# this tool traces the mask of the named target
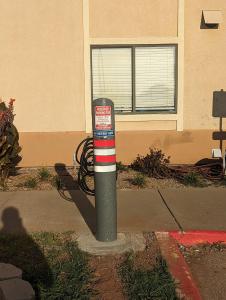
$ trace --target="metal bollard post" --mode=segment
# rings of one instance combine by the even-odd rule
[[[112,101],[104,98],[93,100],[92,111],[93,127],[94,149],[94,172],[95,194],[96,220],[97,224],[96,237],[97,240],[105,242],[109,241],[113,241],[117,239],[117,212],[116,189],[116,166],[115,143],[115,130],[114,109],[114,105]]]

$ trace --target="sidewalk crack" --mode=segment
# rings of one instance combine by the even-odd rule
[[[164,204],[173,218],[180,230],[180,231],[184,231],[181,225],[177,219],[173,212],[168,205],[159,189],[157,189],[158,192]]]

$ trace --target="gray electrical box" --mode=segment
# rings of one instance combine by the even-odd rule
[[[213,92],[213,117],[226,117],[226,91],[222,90],[221,91],[217,91]]]

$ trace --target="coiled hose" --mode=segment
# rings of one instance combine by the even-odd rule
[[[78,184],[81,189],[87,194],[93,196],[94,196],[95,192],[95,189],[90,187],[89,186],[88,182],[89,178],[93,178],[94,176],[94,168],[93,157],[94,153],[93,148],[93,138],[89,137],[85,139],[84,139],[78,146],[76,150],[74,160],[79,164],[78,175]]]

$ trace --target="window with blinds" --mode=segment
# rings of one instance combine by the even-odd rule
[[[131,76],[132,72],[131,59],[131,48],[107,48],[103,49],[92,49],[92,75],[93,95],[93,99],[102,98],[109,98],[114,102],[115,110],[122,111],[127,111],[127,112],[132,110],[132,86],[131,84],[132,80]]]
[[[170,111],[175,112],[176,98],[176,46],[172,45],[163,45],[159,46],[140,46],[122,47],[92,48],[92,96],[93,100],[99,98],[110,98],[114,103],[116,112],[134,113],[139,112]]]

